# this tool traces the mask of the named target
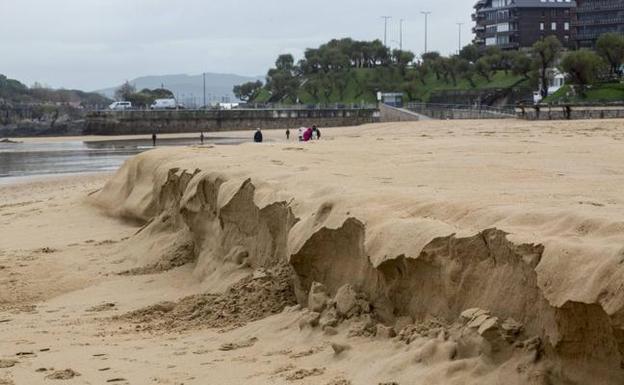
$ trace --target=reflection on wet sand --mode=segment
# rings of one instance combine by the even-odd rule
[[[0,143],[0,183],[20,177],[54,174],[64,174],[107,171],[115,170],[129,157],[154,148],[150,137],[145,139],[128,139],[104,141],[78,141],[31,143]],[[178,146],[199,145],[199,138],[163,138],[157,140],[157,146]],[[206,143],[221,144],[225,145],[242,143],[247,140],[242,138],[233,138],[211,137],[206,139]]]

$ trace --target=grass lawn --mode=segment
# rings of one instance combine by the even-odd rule
[[[620,83],[606,83],[591,86],[586,92],[585,98],[579,95],[575,95],[570,85],[566,85],[545,100],[548,103],[563,103],[567,102],[586,103],[613,102],[624,101],[624,84]]]

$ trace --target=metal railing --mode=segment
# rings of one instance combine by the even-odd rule
[[[437,111],[445,110],[466,111],[505,116],[515,116],[515,106],[504,106],[498,107],[479,105],[451,104],[421,103],[407,103],[407,109],[414,111],[439,110]]]
[[[118,110],[113,110],[106,108],[84,110],[90,112],[117,111],[187,111],[191,112],[210,111],[243,110],[363,110],[378,109],[376,104],[363,103],[341,104],[343,103],[320,104],[297,104],[293,105],[287,104],[261,103],[253,103],[247,104],[243,103],[237,106],[229,108],[225,107],[199,108],[182,108],[160,109],[151,109],[148,107],[133,107],[128,109]]]

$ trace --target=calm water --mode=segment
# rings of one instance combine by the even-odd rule
[[[12,182],[27,177],[60,174],[84,173],[116,170],[128,157],[153,149],[151,138],[144,139],[100,141],[96,142],[78,141],[38,143],[0,143],[0,184]],[[199,140],[192,138],[184,138],[182,139],[159,139],[157,143],[158,147],[171,146],[183,146],[199,144]],[[248,140],[240,138],[227,138],[209,137],[204,143],[227,144],[238,144]]]

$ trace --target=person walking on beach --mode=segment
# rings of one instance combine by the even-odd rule
[[[321,135],[320,131],[316,125],[313,125],[313,129],[312,127],[313,133],[313,139],[318,140],[320,140],[321,136]]]
[[[287,127],[286,132],[286,137],[288,141],[290,137],[290,131]]]
[[[204,143],[204,137],[203,130],[200,135],[200,141],[203,146]]]
[[[258,127],[254,136],[254,142],[257,143],[262,143],[263,141],[263,136],[261,131]]]
[[[155,132],[152,135],[153,147],[156,147],[156,144],[157,136]]]
[[[303,141],[303,127],[300,127],[298,130],[298,139],[299,141]]]

